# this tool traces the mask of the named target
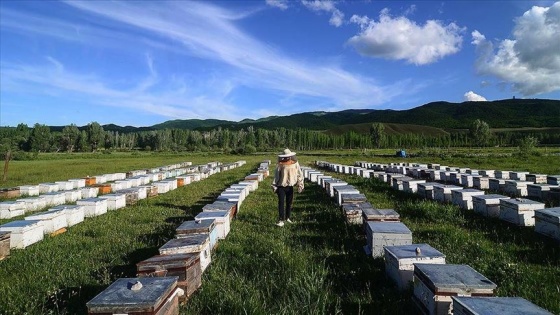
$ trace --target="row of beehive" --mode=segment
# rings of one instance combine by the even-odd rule
[[[427,244],[412,244],[412,233],[400,220],[399,214],[394,209],[377,209],[367,201],[366,197],[352,186],[343,181],[324,175],[318,171],[307,169],[308,179],[319,183],[341,208],[348,224],[363,224],[367,241],[366,252],[374,257],[384,258],[386,275],[394,281],[400,290],[406,289],[413,283],[413,300],[421,312],[427,314],[516,314],[520,310],[525,314],[551,314],[545,310],[522,298],[516,297],[493,297],[496,285],[468,265],[446,264],[445,255]],[[318,166],[334,170],[338,168],[327,162],[317,162]]]
[[[27,216],[22,220],[11,221],[0,226],[0,259],[7,257],[11,248],[18,248],[22,249],[43,239],[45,235],[50,235],[62,233],[69,227],[84,221],[88,217],[95,217],[104,214],[108,211],[115,210],[134,204],[139,200],[165,193],[187,184],[204,179],[210,175],[220,171],[217,166],[205,173],[193,173],[163,180],[146,185],[121,190],[115,193],[77,200],[75,204],[63,204],[52,207],[46,211]],[[246,161],[240,161],[229,164],[231,168],[243,165]]]
[[[88,314],[102,314],[111,313],[174,315],[178,314],[179,302],[187,300],[202,284],[201,277],[211,262],[212,253],[221,239],[225,239],[229,233],[232,219],[240,209],[243,199],[251,192],[258,188],[258,183],[268,176],[268,162],[260,164],[258,172],[246,176],[244,180],[227,188],[213,203],[205,205],[202,210],[193,220],[183,222],[176,230],[176,238],[170,240],[159,248],[159,254],[143,261],[137,263],[137,278],[120,278],[87,303]]]

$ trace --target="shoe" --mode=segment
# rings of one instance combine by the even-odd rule
[[[278,221],[276,224],[277,226],[282,227],[284,226],[284,221]]]
[[[289,223],[295,223],[290,219],[289,218],[285,221]]]

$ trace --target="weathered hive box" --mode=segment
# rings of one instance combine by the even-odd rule
[[[470,187],[468,188],[474,187],[474,177],[478,175],[465,174],[461,174],[460,183],[463,187]]]
[[[186,235],[197,234],[209,234],[210,249],[215,249],[218,243],[218,231],[216,228],[215,220],[206,220],[198,221],[192,220],[190,221],[184,221],[176,230],[176,237],[180,238]]]
[[[553,314],[540,307],[520,297],[474,297],[452,296],[452,307],[454,315],[535,315],[551,315]]]
[[[240,203],[243,201],[248,194],[248,191],[250,186],[247,186],[247,189],[232,188],[228,188],[223,191],[222,192],[220,195],[228,196],[232,197],[236,197],[239,199]]]
[[[180,187],[188,185],[191,183],[191,176],[181,175],[176,177],[177,181],[177,186]]]
[[[528,173],[530,172],[518,171],[511,171],[510,174],[510,179],[518,181],[526,181],[526,175],[530,174]]]
[[[427,183],[422,183],[418,184],[417,189],[417,194],[422,197],[428,199],[433,200],[435,196],[434,195],[434,186],[441,185],[443,184],[441,184],[433,182],[425,182]]]
[[[127,314],[130,315],[179,315],[179,297],[183,295],[184,291],[178,287],[178,277],[148,277],[146,278],[122,278],[118,279],[102,292],[86,303],[89,315]],[[138,283],[141,283],[141,287],[136,290]]]
[[[402,174],[392,173],[388,173],[387,179],[386,181],[390,186],[394,188],[393,183],[393,179],[402,177],[406,177],[406,176]]]
[[[527,187],[527,197],[530,198],[541,200],[547,200],[548,198],[548,191],[549,193],[551,187],[555,187],[554,185],[544,184],[528,184]]]
[[[369,251],[374,258],[379,257],[383,257],[384,254],[383,249],[384,246],[402,245],[407,245],[412,244],[412,234],[405,224],[398,222],[385,222],[367,221],[366,238]]]
[[[351,194],[342,193],[341,196],[341,205],[348,204],[355,204],[360,203],[367,202],[367,197],[363,194],[359,193],[357,194],[349,193]]]
[[[521,198],[516,198],[514,199],[500,199],[500,219],[520,226],[534,226],[535,222],[534,216],[535,210],[544,209],[546,204],[535,201],[529,199]]]
[[[58,191],[65,191],[74,189],[74,185],[72,182],[68,181],[55,181],[55,184],[57,184],[59,188],[58,187]]]
[[[65,213],[58,211],[44,211],[46,212],[37,213],[33,215],[25,217],[25,220],[37,220],[43,222],[43,233],[46,235],[54,233],[58,231],[67,227],[68,226]]]
[[[535,211],[535,232],[539,233],[560,241],[560,207],[556,207],[554,208],[548,208]]]
[[[0,225],[0,232],[10,232],[10,248],[17,248],[22,249],[39,241],[43,240],[44,236],[44,232],[43,222],[39,220],[16,220]]]
[[[10,256],[10,236],[11,232],[5,231],[0,231],[0,261]]]
[[[229,233],[230,229],[230,211],[202,211],[195,217],[195,221],[211,220],[215,220],[216,227],[217,231],[217,235],[218,239],[225,239]]]
[[[384,182],[388,183],[389,174],[384,172],[382,173],[380,173],[376,174],[376,178],[381,181]]]
[[[84,221],[84,207],[77,205],[61,205],[49,209],[47,212],[56,213],[61,213],[64,215],[66,222],[66,227],[70,227]]]
[[[92,187],[96,187],[98,190],[98,195],[107,194],[111,193],[112,192],[112,188],[111,184],[96,184],[96,185]]]
[[[475,270],[467,265],[443,264],[414,264],[413,280],[414,284],[413,299],[423,313],[433,315],[445,315],[450,314],[450,309],[452,300],[452,296],[493,296],[497,286],[491,281]]]
[[[400,176],[398,177],[392,177],[392,188],[396,190],[403,191],[404,189],[404,181],[411,180],[413,180],[413,178],[406,176]]]
[[[84,180],[86,186],[92,186],[96,184],[97,183],[96,181],[96,177],[85,177]]]
[[[43,194],[51,192],[57,192],[59,189],[59,185],[55,183],[41,183],[37,186],[39,186],[40,194]]]
[[[76,204],[84,207],[84,216],[87,217],[93,217],[104,214],[107,212],[108,208],[107,203],[107,199],[97,198],[88,198],[86,199],[78,200]]]
[[[437,264],[445,264],[445,255],[434,248],[427,244],[409,244],[411,245],[384,246],[385,269],[387,276],[395,282],[399,290],[405,290],[411,285],[413,280],[414,264],[420,263]]]
[[[81,178],[77,178],[79,179],[69,179],[68,181],[72,183],[73,183],[73,189],[77,189],[82,188],[86,186],[86,182],[85,179]]]
[[[125,189],[121,191],[125,196],[125,202],[126,206],[128,206],[135,205],[138,201],[140,199],[139,192],[138,190],[134,188],[129,188],[131,189]]]
[[[452,185],[436,185],[438,186],[434,186],[434,199],[437,201],[444,203],[450,203],[452,200],[452,191],[455,190],[461,190],[464,188],[463,187]]]
[[[185,235],[182,237],[169,240],[166,244],[159,248],[160,255],[178,254],[195,253],[199,253],[201,270],[203,273],[211,262],[211,251],[208,234],[192,234],[190,235]]]
[[[312,182],[317,183],[317,177],[320,176],[325,175],[321,172],[317,171],[312,171],[314,172],[309,172],[309,177],[308,179]]]
[[[243,190],[244,192],[243,198],[250,194],[250,188],[248,184],[244,184],[238,183],[236,184],[234,184],[230,185],[229,189]]]
[[[548,175],[547,178],[547,182],[545,183],[552,185],[560,185],[560,175]]]
[[[337,205],[340,206],[342,205],[342,194],[359,194],[360,192],[354,186],[350,185],[345,185],[343,186],[335,186],[334,188],[335,198],[337,202]]]
[[[509,194],[516,197],[521,196],[527,196],[528,192],[527,191],[527,185],[532,183],[527,181],[511,180],[506,180],[505,183],[505,193]]]
[[[504,171],[496,170],[495,173],[495,178],[500,179],[510,179],[510,175],[511,171]]]
[[[400,222],[400,215],[393,209],[376,209],[368,203],[357,204],[362,208],[362,221],[365,231],[367,231],[367,222],[381,222],[385,221],[394,222]]]
[[[78,190],[80,193],[80,199],[93,198],[98,196],[99,190],[97,187],[83,187],[85,188],[81,188]]]
[[[27,197],[29,198],[17,199],[16,201],[25,203],[25,207],[24,208],[26,213],[29,212],[34,212],[42,209],[46,207],[47,206],[46,199],[37,197]]]
[[[40,190],[38,185],[29,185],[25,186],[19,186],[20,195],[23,196],[37,196],[40,194]]]
[[[77,201],[79,199],[81,199],[81,191],[75,190],[69,190],[64,192],[65,198],[65,203],[73,203]]]
[[[138,277],[157,277],[174,276],[178,277],[178,286],[185,291],[186,298],[190,296],[201,286],[201,278],[202,272],[200,264],[200,256],[195,253],[190,253],[188,254],[157,255],[136,264]]]
[[[158,195],[158,191],[157,186],[156,186],[152,184],[151,185],[139,186],[146,188],[146,192],[147,198],[154,197]]]
[[[244,177],[245,180],[251,180],[262,181],[264,178],[264,174],[262,173],[253,173]]]
[[[499,217],[500,211],[500,199],[510,199],[510,197],[497,194],[490,194],[488,195],[481,195],[473,196],[473,208],[474,212],[487,217],[492,217],[496,218]]]
[[[489,190],[491,190],[497,192],[501,192],[505,191],[505,179],[491,178],[489,180]]]
[[[349,224],[362,224],[362,210],[361,203],[343,203],[342,206],[342,211],[345,217],[346,222]]]
[[[473,187],[477,189],[483,190],[484,189],[488,189],[490,188],[489,183],[489,178],[487,177],[482,176],[478,175],[479,176],[473,176]]]
[[[106,201],[106,205],[107,211],[110,211],[120,209],[126,207],[126,194],[121,191],[119,191],[119,193],[108,194],[100,196],[97,198],[91,198],[94,199],[101,199]],[[87,214],[86,217],[88,216]]]
[[[326,187],[326,190],[330,197],[335,197],[335,192],[334,188],[338,186],[344,186],[348,185],[348,183],[344,181],[340,180],[336,180],[328,181],[328,179],[325,183]]]
[[[547,182],[547,175],[543,174],[528,174],[525,176],[525,180],[537,184],[546,184]]]
[[[64,192],[52,192],[48,193],[40,194],[39,198],[43,198],[45,201],[47,206],[55,206],[63,204],[66,202],[66,196]]]
[[[158,194],[163,194],[169,192],[169,191],[171,187],[171,183],[167,182],[159,181],[155,182],[153,182],[153,186],[154,184],[157,188]]]
[[[325,180],[333,179],[332,178],[332,176],[328,175],[320,175],[322,176],[318,176],[317,182],[319,186],[325,188]]]
[[[403,189],[405,192],[412,193],[417,193],[418,189],[418,185],[426,182],[425,180],[421,179],[410,179],[408,180],[403,180]]]
[[[14,187],[10,188],[0,188],[0,197],[7,199],[16,198],[20,197],[21,195],[19,187]]]
[[[484,191],[468,188],[470,189],[453,190],[452,193],[452,203],[459,206],[461,208],[467,210],[472,210],[473,208],[473,199],[472,201],[473,196],[477,196],[484,195]]]

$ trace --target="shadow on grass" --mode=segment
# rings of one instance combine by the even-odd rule
[[[107,287],[103,285],[85,285],[78,287],[67,287],[61,288],[51,293],[46,300],[43,307],[48,313],[61,314],[87,314],[87,305],[82,301],[88,301],[104,290]]]

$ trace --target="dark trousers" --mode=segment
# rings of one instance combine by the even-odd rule
[[[293,200],[294,190],[293,186],[289,186],[285,187],[280,186],[277,188],[278,200],[278,206],[279,220],[285,220],[290,218],[292,207]]]

